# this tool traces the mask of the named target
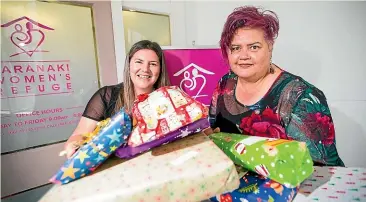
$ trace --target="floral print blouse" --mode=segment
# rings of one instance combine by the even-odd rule
[[[323,92],[300,77],[296,76],[285,71],[282,72],[264,97],[254,105],[245,106],[236,100],[235,91],[237,81],[237,77],[234,73],[229,73],[223,76],[219,82],[214,92],[209,112],[210,123],[212,128],[219,127],[221,132],[238,133],[248,135],[294,140],[306,142],[315,165],[344,166],[343,162],[340,158],[336,149],[335,132],[333,121]]]

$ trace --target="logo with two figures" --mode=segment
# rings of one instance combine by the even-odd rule
[[[196,91],[195,95],[190,95],[195,99],[208,96],[207,94],[201,94],[204,92],[202,92],[205,87],[207,83],[207,80],[205,75],[214,75],[214,73],[203,68],[193,63],[190,63],[190,64],[174,74],[173,76],[177,77],[183,74],[183,78],[178,86],[183,90],[187,92],[188,91]],[[202,82],[202,85],[199,85],[197,81],[199,80],[203,81]],[[193,68],[190,73],[189,69],[190,69]]]
[[[42,52],[47,52],[49,51],[39,49],[43,43],[45,39],[45,35],[44,31],[49,30],[55,30],[52,28],[37,22],[25,16],[18,18],[7,23],[1,25],[1,29],[7,29],[6,32],[8,32],[10,36],[10,40],[15,47],[19,50],[8,57],[13,57],[19,55],[25,54],[32,58],[33,53]]]

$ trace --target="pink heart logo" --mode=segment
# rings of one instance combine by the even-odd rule
[[[10,56],[11,57],[24,53],[31,57],[32,56],[34,52],[49,52],[47,51],[40,51],[38,50],[39,46],[43,43],[45,36],[45,35],[41,30],[35,29],[34,30],[32,23],[27,21],[26,26],[26,32],[23,32],[23,28],[20,24],[16,24],[15,27],[16,32],[13,32],[10,38],[11,42],[23,52],[16,53]]]
[[[15,32],[13,31],[10,37],[10,41],[21,51],[10,56],[11,57],[22,54],[26,54],[31,57],[35,52],[50,52],[48,51],[38,50],[45,38],[45,33],[41,30],[55,30],[52,28],[37,22],[31,19],[26,16],[24,16],[1,25],[1,28],[5,28],[14,25]],[[25,27],[21,24],[18,23],[26,19]]]

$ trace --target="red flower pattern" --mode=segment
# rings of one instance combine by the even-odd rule
[[[280,122],[280,118],[278,114],[274,113],[272,109],[268,108],[267,108],[260,114],[254,112],[250,115],[252,116],[244,117],[241,121],[240,127],[243,131],[243,133],[248,133],[249,135],[274,138],[289,139],[293,139],[286,135],[285,130],[281,125]]]
[[[334,143],[335,137],[335,132],[334,125],[329,116],[323,115],[321,113],[317,112],[317,113],[308,114],[307,118],[303,121],[308,123],[308,125],[312,126],[312,125],[317,127],[311,127],[314,128],[314,132],[312,129],[308,134],[305,134],[310,138],[317,142],[321,141],[323,145],[330,145]]]

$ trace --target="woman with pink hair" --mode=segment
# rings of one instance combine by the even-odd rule
[[[272,11],[264,10],[254,7],[238,7],[229,15],[223,29],[220,42],[222,53],[230,66],[230,72],[222,77],[214,91],[210,109],[210,118],[211,128],[224,132],[235,133],[242,133],[248,135],[295,140],[305,142],[308,147],[313,160],[316,165],[345,166],[339,156],[336,147],[334,124],[323,92],[303,79],[284,70],[271,62],[273,48],[279,29],[279,21],[276,14]]]

